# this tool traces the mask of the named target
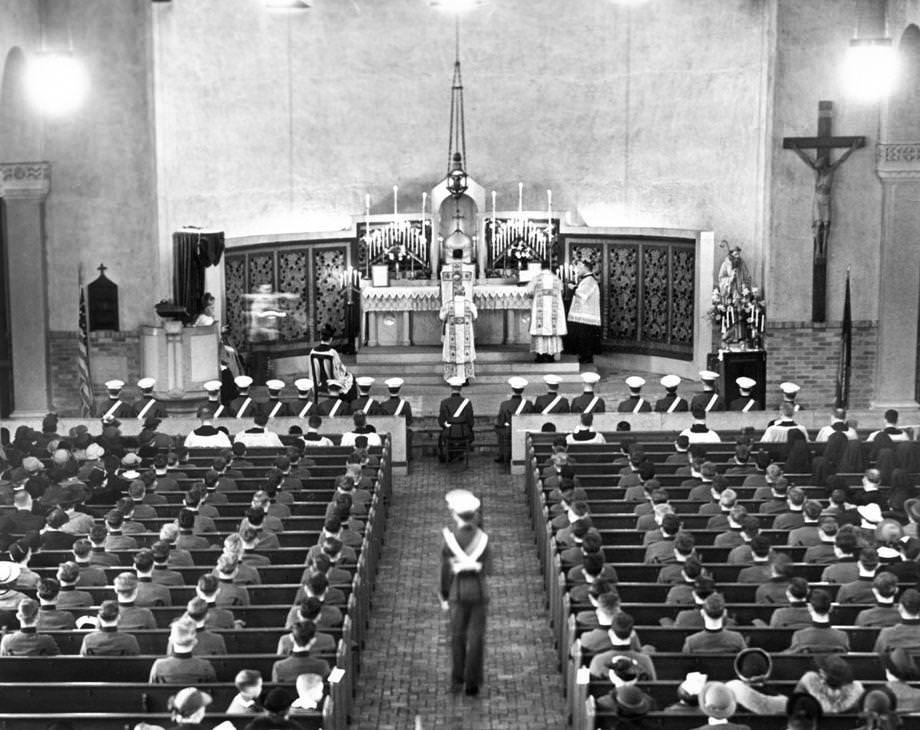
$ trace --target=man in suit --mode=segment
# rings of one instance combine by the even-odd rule
[[[216,682],[217,676],[211,661],[192,655],[198,641],[195,621],[186,615],[172,621],[169,639],[169,656],[157,659],[151,667],[149,678],[150,683],[191,685]]]
[[[651,404],[641,396],[641,390],[646,381],[642,378],[638,376],[630,376],[625,379],[625,382],[630,391],[630,396],[626,399],[618,404],[617,408],[617,412],[622,413],[643,413],[652,411]]]
[[[683,654],[724,653],[735,654],[747,647],[744,638],[740,633],[725,629],[726,610],[724,598],[719,593],[712,593],[705,600],[701,608],[705,629],[689,636],[685,640],[682,650]]]
[[[702,370],[699,374],[703,389],[695,394],[691,400],[690,407],[702,407],[706,413],[725,410],[726,405],[720,394],[716,391],[715,386],[716,381],[719,377],[718,373],[707,370]]]
[[[19,602],[16,615],[20,626],[19,630],[6,634],[0,641],[0,656],[57,656],[61,651],[51,636],[38,633],[39,606],[33,599],[25,598]]]
[[[665,413],[688,412],[688,405],[687,400],[677,394],[677,389],[681,381],[680,376],[669,374],[662,377],[659,381],[666,392],[664,396],[657,400],[654,408],[655,412]]]
[[[60,584],[57,580],[50,578],[42,578],[39,583],[37,593],[40,605],[37,625],[40,630],[71,630],[75,628],[75,622],[74,615],[69,611],[58,608],[57,603],[61,588]]]
[[[439,460],[443,462],[447,460],[446,447],[446,440],[449,434],[452,439],[463,439],[466,443],[467,450],[474,439],[473,427],[474,423],[474,416],[473,407],[470,401],[462,396],[462,388],[465,381],[457,375],[448,379],[448,383],[451,388],[451,393],[449,397],[442,400],[439,406],[438,424],[441,428],[438,447]]]
[[[539,396],[534,400],[533,412],[545,415],[560,413],[570,413],[569,401],[558,393],[561,380],[559,376],[552,373],[544,375],[543,379],[547,386],[547,392]]]
[[[844,632],[831,627],[829,615],[831,608],[831,597],[825,590],[817,589],[812,591],[808,607],[812,622],[811,626],[794,631],[787,653],[819,653],[848,652],[850,648],[848,635]]]
[[[135,656],[140,654],[140,650],[137,640],[132,634],[118,630],[119,610],[119,604],[110,600],[102,603],[97,614],[97,629],[89,633],[84,637],[80,651],[80,656]]]
[[[508,399],[500,403],[495,425],[498,448],[498,455],[495,463],[510,464],[511,456],[511,424],[513,416],[530,413],[534,411],[533,403],[523,397],[523,393],[528,383],[526,379],[516,376],[509,378],[508,382],[512,389],[512,394]]]
[[[483,680],[483,663],[486,611],[488,600],[486,577],[492,570],[488,535],[478,527],[480,500],[466,490],[455,490],[447,494],[448,507],[454,520],[454,526],[443,528],[444,544],[441,551],[440,595],[443,610],[450,611],[450,624],[452,663],[451,675],[452,687],[456,692],[463,686],[467,695],[476,697]]]
[[[290,655],[275,662],[272,668],[272,681],[279,684],[293,685],[299,675],[306,673],[317,674],[325,679],[331,670],[327,661],[311,655],[311,650],[315,644],[316,626],[313,621],[303,620],[295,623],[291,628],[292,649]]]

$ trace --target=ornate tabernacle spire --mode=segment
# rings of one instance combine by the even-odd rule
[[[447,187],[452,196],[458,198],[464,194],[468,187],[468,176],[463,167],[466,161],[465,128],[464,119],[463,88],[461,73],[459,19],[459,15],[455,20],[455,59],[451,93],[451,104],[449,150],[448,156]]]

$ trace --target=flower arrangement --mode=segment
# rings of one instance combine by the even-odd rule
[[[766,303],[762,290],[757,287],[743,287],[740,293],[733,294],[725,294],[717,287],[712,290],[711,305],[706,316],[715,324],[720,325],[722,345],[726,347],[733,345],[739,345],[746,349],[763,349],[766,320]]]

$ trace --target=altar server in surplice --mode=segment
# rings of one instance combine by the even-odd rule
[[[548,264],[544,264],[543,270],[532,280],[527,289],[527,295],[532,298],[530,336],[531,334],[531,352],[535,353],[535,362],[542,363],[554,362],[556,355],[562,353],[562,337],[568,333],[562,296],[563,286],[561,281],[550,269]]]
[[[575,265],[578,276],[578,283],[568,285],[574,288],[573,296],[568,315],[569,340],[571,347],[578,355],[580,363],[592,363],[595,354],[600,353],[601,322],[599,285],[588,263],[580,259]]]

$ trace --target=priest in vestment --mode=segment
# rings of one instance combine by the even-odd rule
[[[580,259],[576,264],[576,270],[579,278],[574,287],[573,297],[568,314],[568,319],[571,347],[578,354],[580,363],[591,363],[595,354],[600,352],[601,321],[600,306],[600,292],[598,283],[586,262]]]
[[[473,323],[479,314],[472,300],[460,294],[443,303],[438,317],[444,323],[442,357],[444,364],[444,379],[448,380],[453,377],[460,377],[465,382],[475,377],[474,364],[476,358],[474,342]]]
[[[530,334],[531,338],[531,352],[536,353],[535,362],[553,362],[556,355],[562,353],[562,337],[568,333],[562,296],[563,285],[560,279],[545,265],[543,270],[528,284],[527,293],[532,299]]]

